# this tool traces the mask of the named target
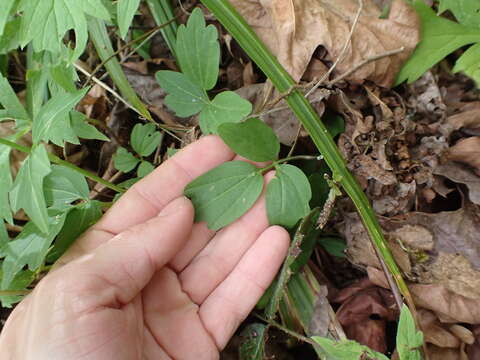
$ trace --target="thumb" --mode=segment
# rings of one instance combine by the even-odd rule
[[[190,234],[193,223],[194,211],[191,203],[186,197],[180,197],[171,202],[155,217],[142,224],[136,225],[122,232],[97,248],[92,252],[66,265],[64,270],[73,272],[71,277],[77,279],[78,296],[94,295],[96,305],[107,306],[123,305],[129,302],[148,284],[154,273],[162,267],[179,251]]]

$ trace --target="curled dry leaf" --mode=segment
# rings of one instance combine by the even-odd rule
[[[348,39],[359,5],[358,0],[233,0],[232,3],[266,44],[296,81],[302,77],[317,47],[322,46],[326,48],[329,54],[329,60],[334,61],[339,57]],[[399,69],[415,48],[419,39],[419,22],[415,11],[404,0],[393,0],[389,19],[380,19],[381,9],[375,5],[373,1],[364,1],[364,7],[351,40],[353,46],[349,46],[344,57],[338,64],[337,69],[339,73],[344,73],[365,59],[397,49],[403,46],[406,50],[396,55],[383,58],[364,66],[347,78],[352,81],[361,82],[367,79],[387,88],[392,84]]]
[[[478,176],[480,176],[480,136],[476,136],[463,139],[449,149],[448,153],[448,157],[450,160],[460,162],[469,166],[475,171]]]
[[[438,318],[440,322],[452,324],[460,322],[475,325],[480,324],[480,299],[470,299],[450,291],[444,285],[432,285],[410,284],[409,289],[414,299],[415,304],[420,308],[426,309],[432,311]],[[384,273],[379,269],[372,267],[367,267],[368,278],[372,283],[385,288],[389,288]]]
[[[477,176],[471,169],[464,165],[457,162],[449,162],[439,166],[434,170],[434,175],[440,175],[454,182],[467,185],[468,191],[468,197],[470,201],[477,205],[480,205],[480,176]]]
[[[480,230],[480,212],[477,205],[465,203],[464,208],[454,211],[442,212],[433,214],[416,212],[388,219],[383,217],[379,219],[383,228],[388,236],[393,254],[402,270],[421,284],[440,285],[453,292],[470,299],[480,300],[480,243],[478,242]],[[376,255],[361,222],[356,214],[345,214],[343,223],[337,227],[347,241],[348,247],[347,252],[354,263],[365,266],[372,266],[380,268]]]
[[[337,312],[337,319],[343,327],[348,338],[352,339],[377,351],[382,352],[386,352],[386,335],[385,330],[387,321],[393,321],[397,318],[398,314],[396,310],[393,294],[389,291],[375,285],[367,279],[363,279],[347,288],[341,290],[336,297],[331,300],[334,302],[341,302],[342,304]]]

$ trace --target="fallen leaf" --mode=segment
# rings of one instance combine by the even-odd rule
[[[475,325],[480,324],[480,299],[470,299],[450,291],[444,285],[433,285],[409,284],[408,286],[417,307],[432,311],[442,323],[447,323],[452,324],[459,323],[463,323]],[[379,269],[372,267],[367,267],[368,278],[372,283],[385,288],[389,288],[384,273]]]
[[[323,45],[329,53],[329,60],[334,61],[339,57],[348,39],[354,19],[358,10],[358,0],[261,0],[233,0],[232,3],[266,44],[296,81],[300,80],[308,65],[316,48]],[[393,83],[398,71],[414,49],[419,39],[419,21],[413,8],[402,0],[394,0],[391,6],[390,17],[386,19],[380,19],[381,10],[372,1],[364,2],[364,7],[351,40],[352,46],[348,46],[345,56],[338,64],[336,70],[340,73],[346,72],[363,60],[404,46],[405,50],[399,54],[383,58],[362,67],[351,75],[348,80],[362,82],[367,79],[387,88]]]
[[[471,169],[462,164],[453,162],[449,162],[439,166],[434,170],[434,174],[443,176],[454,182],[467,185],[468,190],[468,199],[475,204],[480,205],[480,177],[473,173]]]
[[[380,352],[384,352],[387,350],[385,329],[387,321],[395,321],[398,315],[393,295],[390,291],[374,285],[368,279],[364,279],[342,290],[331,301],[336,303],[341,302],[342,304],[336,314],[338,320],[344,329],[347,337]]]
[[[450,160],[459,162],[467,165],[473,168],[477,175],[480,176],[480,136],[466,138],[461,140],[449,149],[448,153],[448,157]]]

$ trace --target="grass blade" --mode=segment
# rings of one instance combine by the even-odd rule
[[[171,52],[176,59],[176,53],[175,49],[177,28],[178,28],[170,1],[171,0],[147,0],[147,3],[154,19],[157,25],[161,25],[170,22],[166,27],[161,30],[161,32]]]
[[[120,91],[120,92],[133,107],[149,121],[153,121],[153,120],[146,106],[139,98],[127,79],[117,58],[113,56],[114,52],[113,47],[108,34],[105,23],[103,20],[95,18],[90,18],[88,24],[89,33],[100,58],[113,81]]]

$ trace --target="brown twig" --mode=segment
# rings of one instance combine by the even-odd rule
[[[330,68],[320,79],[305,95],[307,99],[319,86],[323,84],[326,79],[327,79],[337,66],[340,61],[342,61],[350,45],[352,40],[353,34],[356,28],[361,14],[363,10],[363,0],[358,0],[359,6],[351,27],[349,35],[339,55],[332,66]]]
[[[376,55],[374,55],[363,60],[347,71],[331,81],[327,83],[329,87],[330,86],[344,79],[352,74],[362,67],[374,61],[400,53],[404,51],[405,49],[404,47],[400,47],[400,48],[392,50],[390,50],[384,53]]]

